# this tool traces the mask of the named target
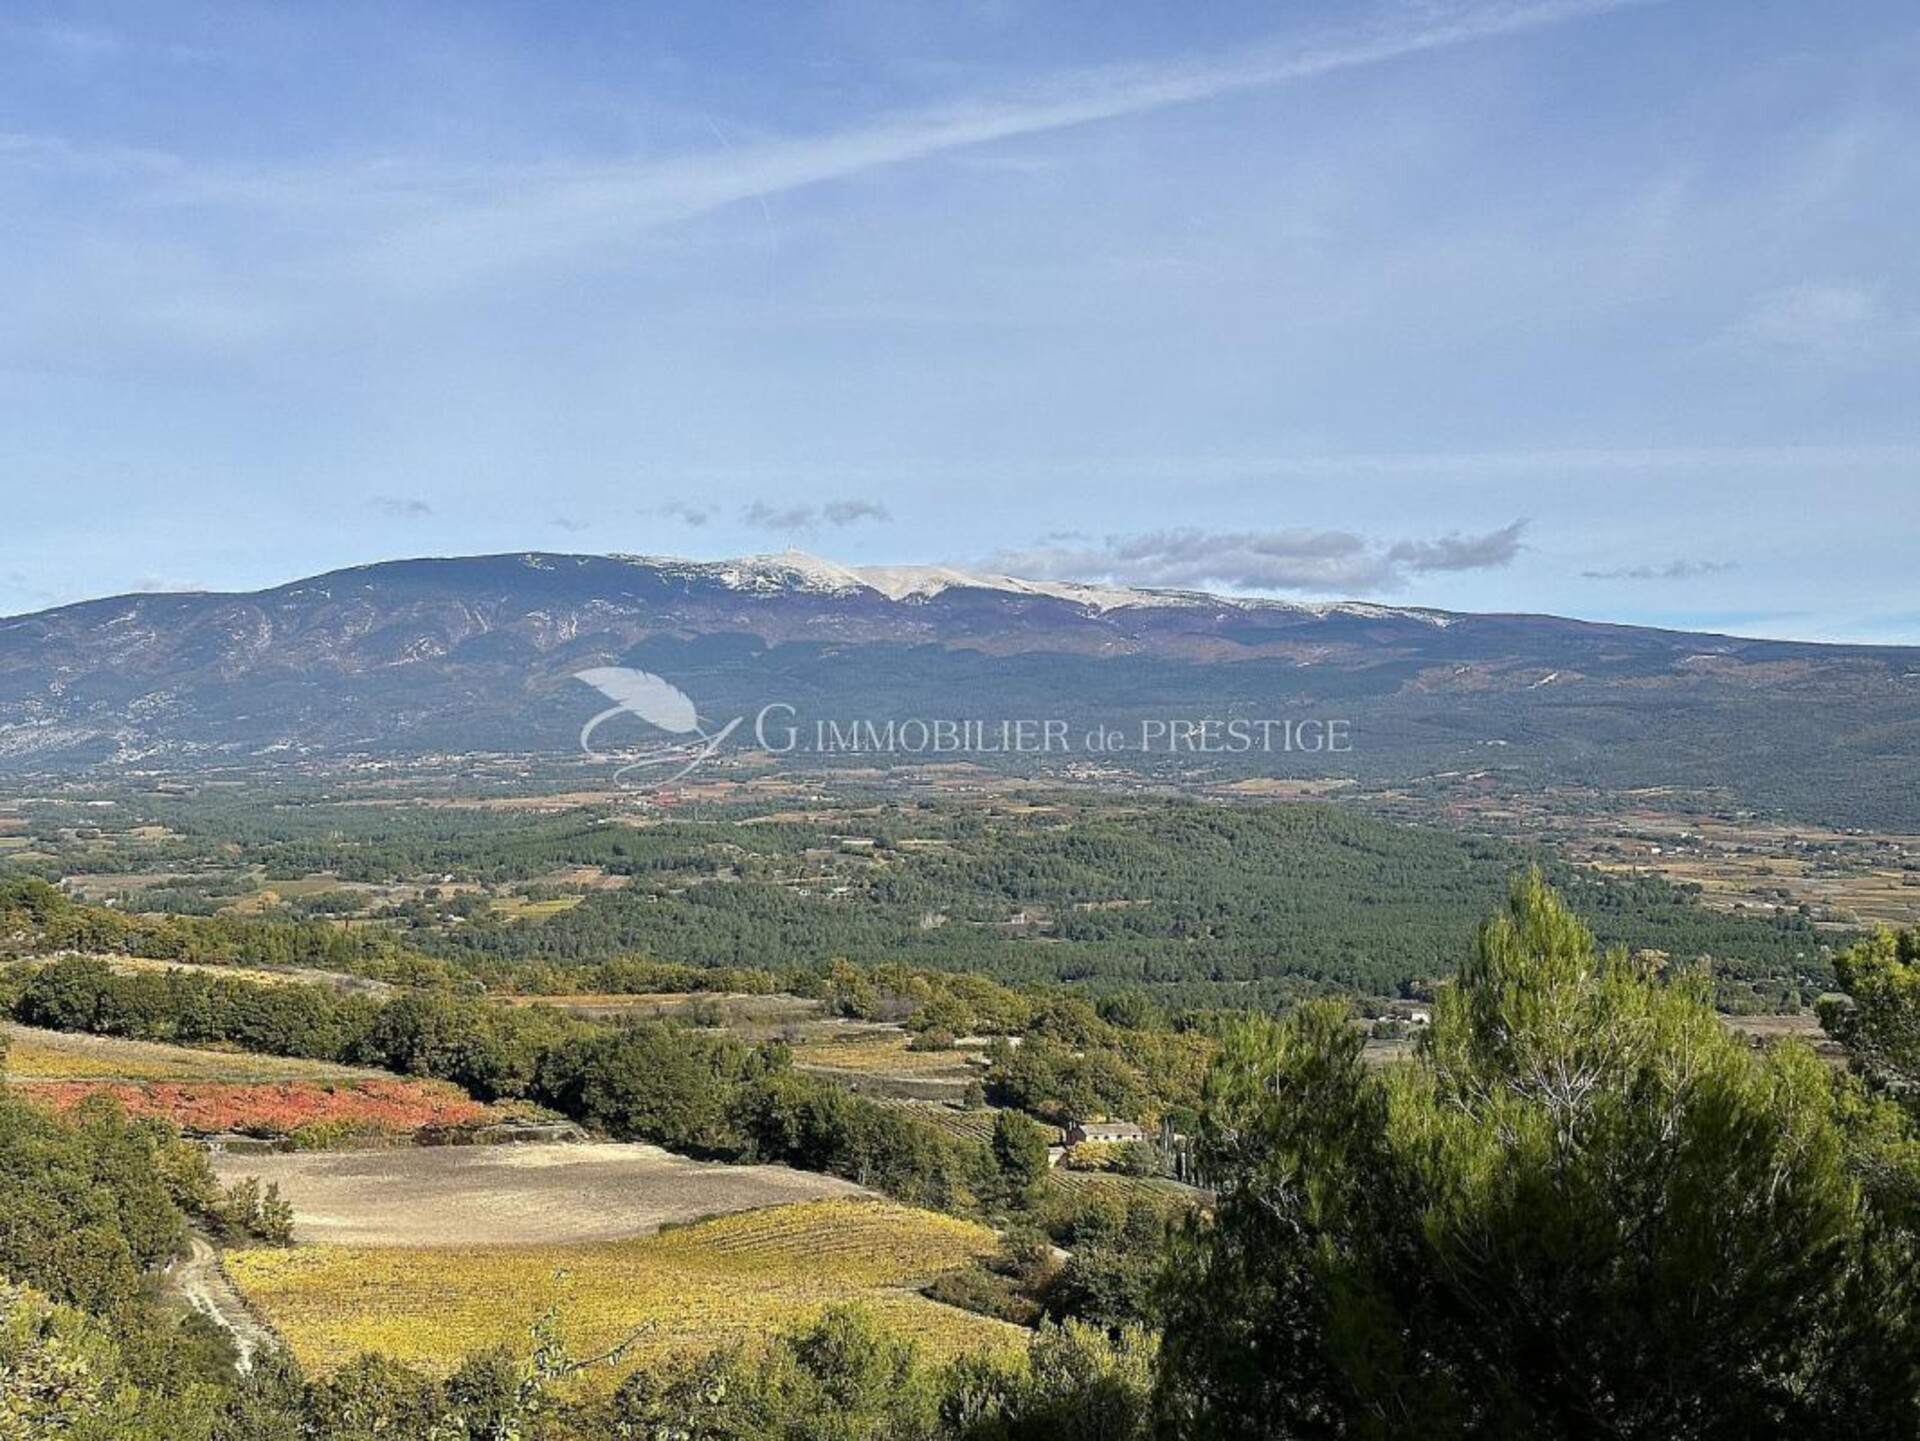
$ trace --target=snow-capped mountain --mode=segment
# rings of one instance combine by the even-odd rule
[[[666,573],[711,579],[736,591],[760,594],[810,593],[845,596],[869,589],[896,601],[925,601],[952,590],[969,590],[1058,599],[1097,612],[1126,608],[1228,607],[1246,610],[1280,610],[1309,615],[1340,614],[1411,619],[1434,625],[1446,625],[1446,612],[1348,601],[1311,603],[1261,597],[1234,597],[1199,591],[1135,587],[1061,580],[1039,580],[932,565],[844,566],[795,549],[779,553],[708,562],[653,556],[613,556],[620,560]]]
[[[1920,650],[1791,644],[1517,615],[1470,615],[1357,602],[1307,603],[1019,578],[924,566],[847,567],[796,552],[723,561],[537,553],[392,562],[345,569],[252,594],[128,594],[0,621],[0,768],[457,752],[568,752],[595,700],[573,676],[598,666],[638,667],[665,677],[697,700],[703,716],[733,718],[775,701],[834,718],[1045,716],[1085,726],[1154,717],[1341,716],[1353,722],[1355,748],[1333,768],[1388,779],[1498,764],[1549,779],[1719,787],[1753,798],[1802,794],[1835,815],[1878,815],[1920,789]],[[1272,769],[1327,771],[1329,759],[1269,757]],[[1199,753],[1171,760],[1214,770],[1242,763]]]

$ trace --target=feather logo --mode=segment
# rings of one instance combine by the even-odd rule
[[[629,762],[614,773],[616,784],[636,770],[680,762],[680,769],[656,783],[663,786],[682,778],[712,756],[744,718],[736,718],[711,736],[701,727],[693,700],[663,677],[643,670],[619,667],[593,667],[574,674],[573,678],[593,687],[614,704],[591,717],[581,728],[579,743],[583,753],[598,756],[591,739],[601,725],[619,716],[629,715],[675,737],[694,737],[669,746],[664,753]]]

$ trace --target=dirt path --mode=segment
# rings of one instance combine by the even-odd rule
[[[170,1267],[170,1281],[190,1307],[211,1319],[230,1336],[237,1352],[237,1369],[243,1373],[250,1371],[254,1354],[275,1342],[274,1334],[260,1322],[228,1280],[216,1249],[206,1238],[195,1232],[190,1238],[190,1253]]]

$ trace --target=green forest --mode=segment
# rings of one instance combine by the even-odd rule
[[[1831,983],[1831,949],[1847,942],[1797,910],[1744,914],[1706,909],[1689,890],[1658,878],[1600,875],[1501,841],[1382,821],[1327,804],[1223,805],[1187,801],[1038,796],[1027,802],[838,801],[809,816],[735,811],[699,819],[590,810],[552,816],[400,805],[142,800],[118,836],[54,838],[40,875],[151,870],[156,878],[117,897],[121,911],[202,915],[209,941],[247,895],[291,881],[306,885],[276,916],[287,923],[351,915],[353,932],[315,924],[273,942],[281,959],[404,951],[468,963],[533,960],[586,965],[634,954],[695,967],[814,967],[837,958],[962,970],[1025,986],[1069,986],[1100,995],[1145,988],[1169,1008],[1281,1008],[1318,993],[1423,996],[1452,966],[1515,870],[1538,862],[1590,919],[1602,942],[1711,968],[1728,1009],[1799,1009]],[[167,839],[131,838],[138,820],[166,827]],[[532,915],[500,899],[558,902]],[[366,892],[367,888],[407,888],[404,898]]]

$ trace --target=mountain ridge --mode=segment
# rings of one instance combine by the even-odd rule
[[[552,568],[555,563],[604,562],[627,565],[659,574],[714,581],[740,593],[770,595],[799,591],[839,596],[869,590],[897,602],[930,600],[949,590],[979,590],[1057,599],[1095,609],[1225,606],[1238,609],[1283,611],[1309,615],[1336,613],[1420,618],[1443,626],[1455,613],[1432,607],[1395,606],[1359,600],[1299,601],[1275,597],[1230,595],[1212,591],[1063,580],[1039,580],[939,565],[885,565],[845,566],[797,549],[703,561],[669,554],[518,551],[472,556],[422,556],[361,563],[254,590],[183,588],[118,593],[0,617],[0,625],[74,608],[158,594],[237,599],[278,594],[362,574],[427,565],[518,561],[532,569]]]
[[[1886,654],[1909,653],[1920,663],[1920,643],[1908,644],[1778,638],[1584,617],[1546,611],[1465,611],[1355,599],[1303,600],[1197,589],[1064,580],[1039,580],[941,565],[844,565],[791,548],[706,561],[667,553],[536,551],[401,557],[358,563],[248,591],[179,587],[113,593],[0,616],[0,633],[20,623],[81,609],[170,597],[239,601],[298,594],[327,581],[428,567],[518,563],[533,569],[552,569],[555,563],[624,565],[662,575],[715,581],[742,595],[774,596],[796,592],[844,596],[866,590],[895,602],[924,602],[950,591],[973,590],[1063,601],[1089,610],[1221,608],[1312,617],[1333,615],[1417,620],[1442,629],[1461,620],[1540,622],[1663,636],[1687,636],[1730,644]]]
[[[666,676],[716,713],[742,714],[772,699],[859,716],[942,715],[1060,716],[1073,724],[1129,724],[1147,715],[1347,715],[1367,740],[1352,769],[1382,779],[1493,762],[1596,783],[1720,786],[1748,796],[1799,789],[1892,808],[1920,753],[1920,648],[1767,640],[1547,616],[1450,612],[1358,602],[1303,602],[993,577],[940,567],[842,567],[799,552],[716,561],[531,551],[373,562],[250,592],[155,592],[100,598],[0,621],[0,769],[26,770],[457,752],[574,753],[587,694],[573,676],[590,666],[634,666]]]

